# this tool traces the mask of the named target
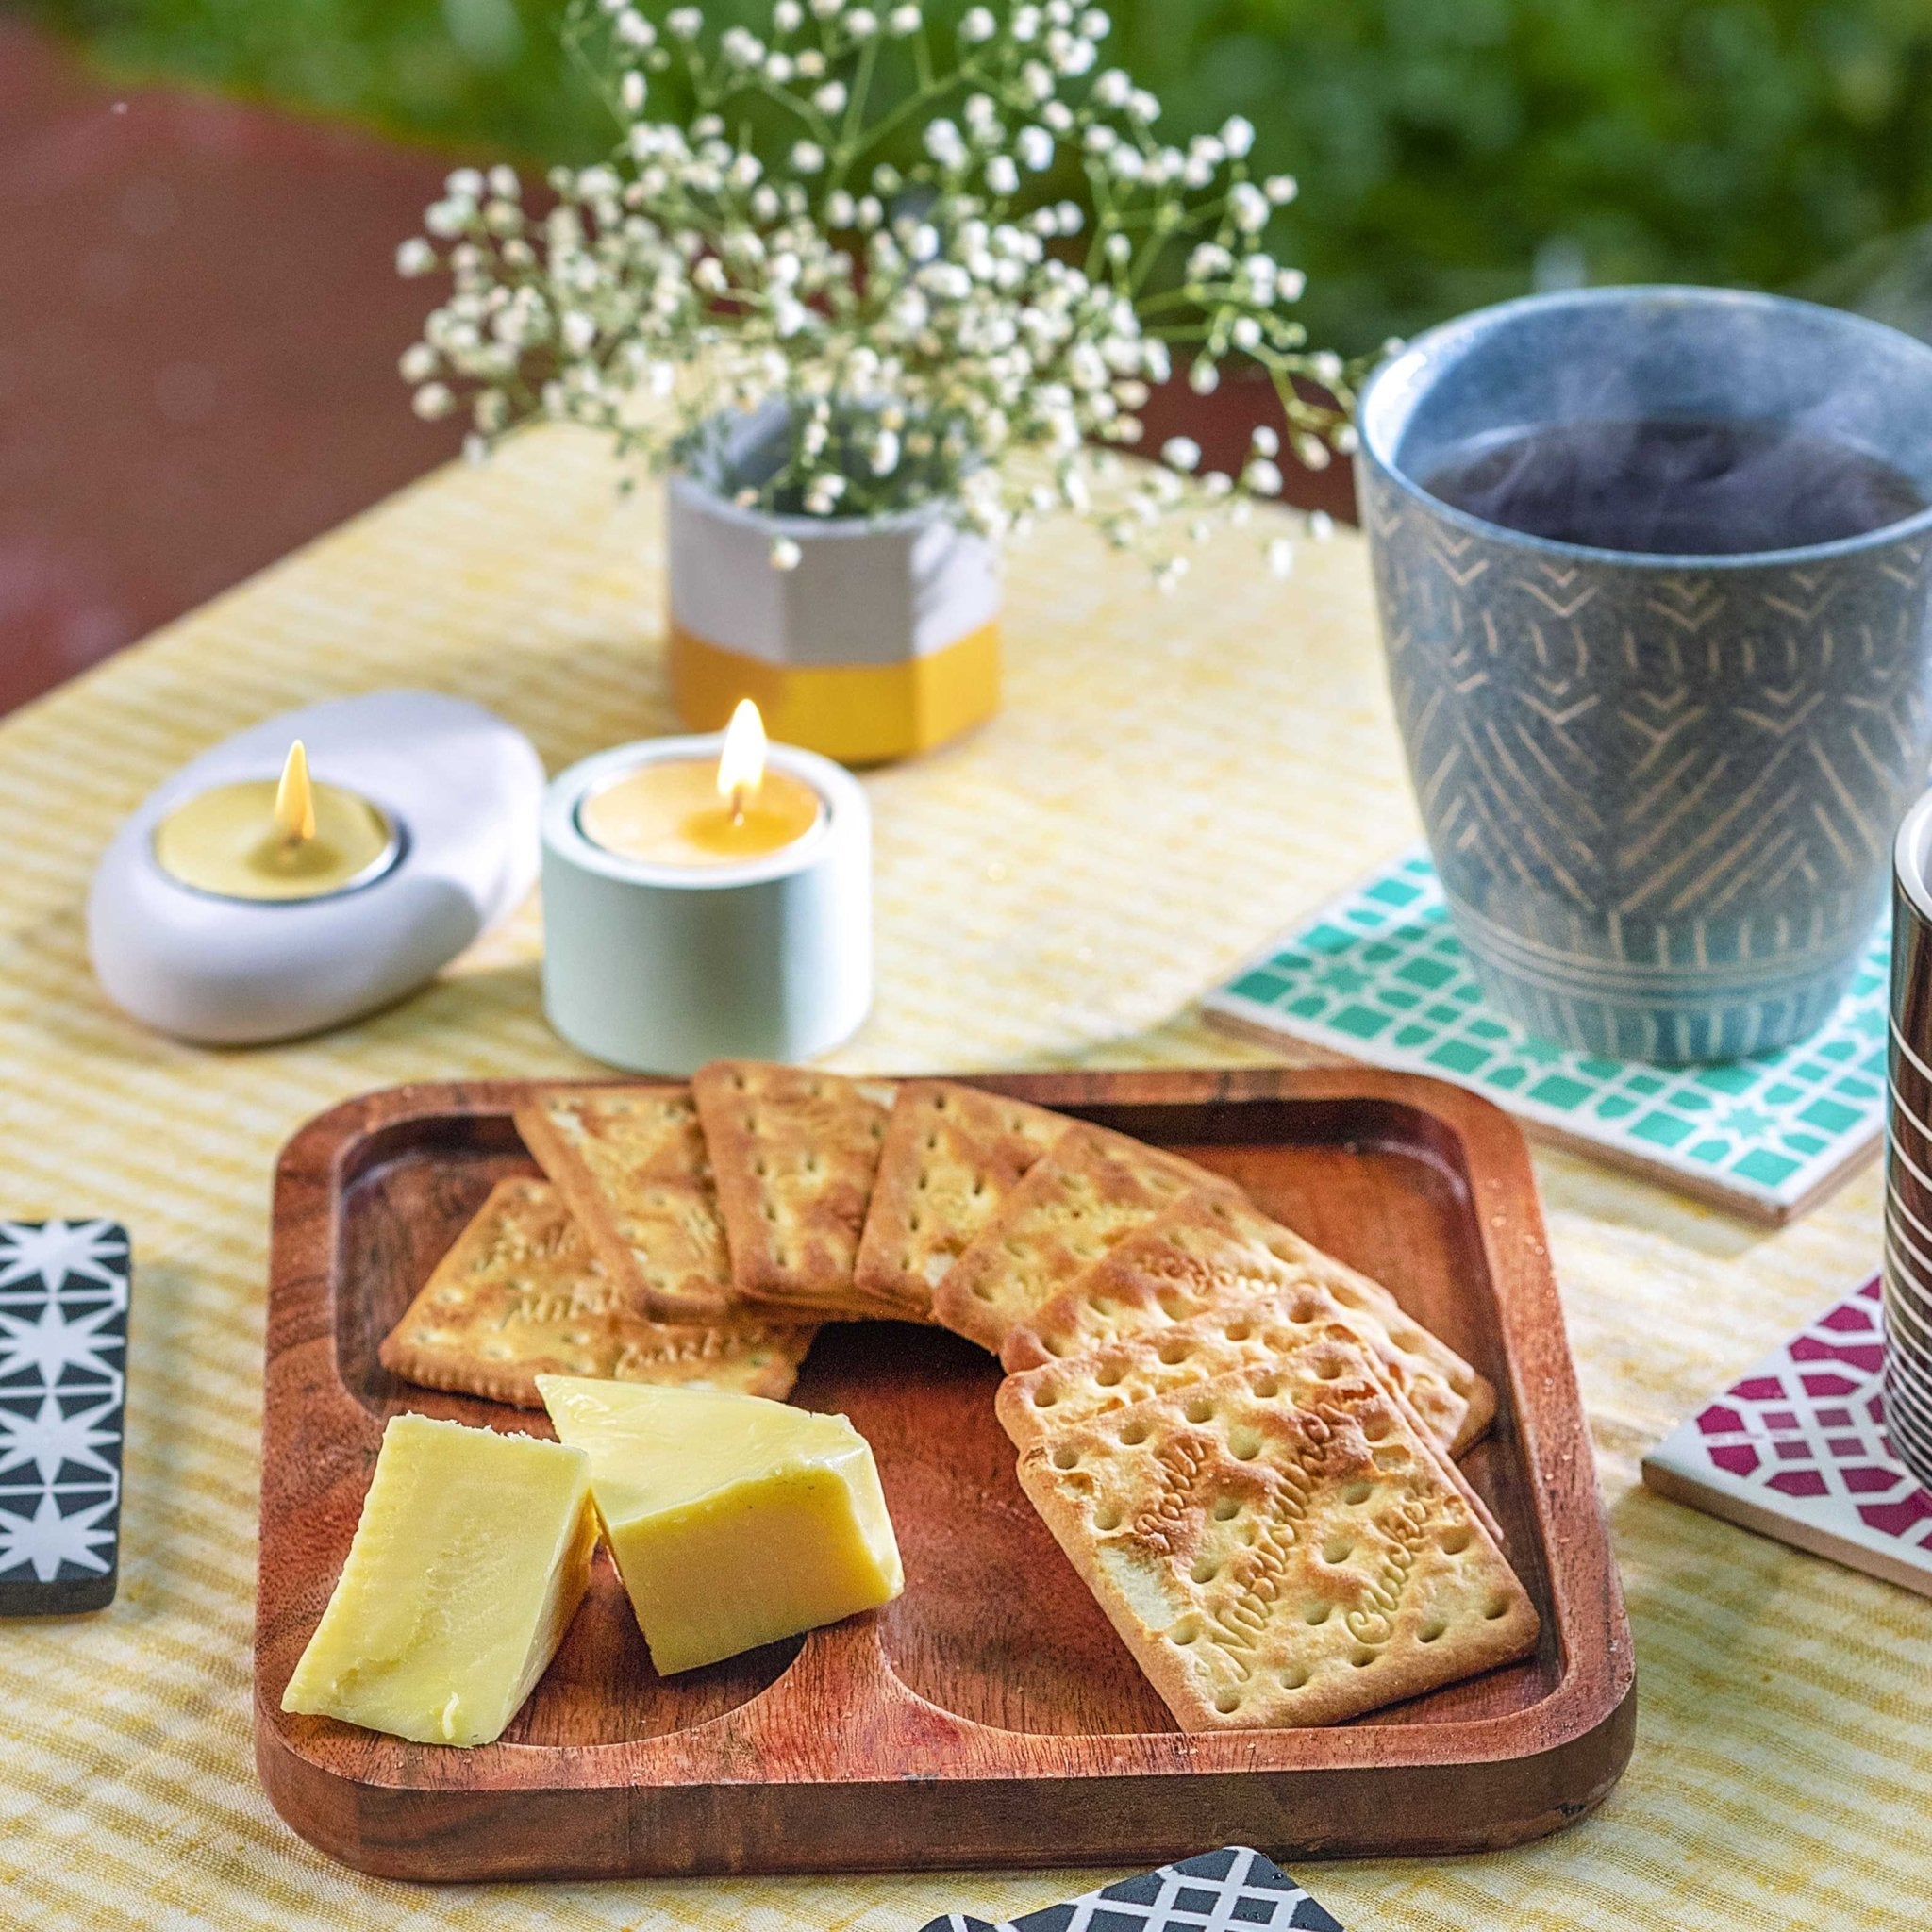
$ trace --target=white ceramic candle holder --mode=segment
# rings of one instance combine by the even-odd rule
[[[629,1071],[684,1074],[719,1057],[796,1061],[828,1050],[857,1030],[870,1008],[872,989],[871,819],[862,790],[848,773],[824,758],[787,745],[771,745],[768,765],[809,785],[824,802],[820,822],[795,842],[767,856],[704,866],[663,865],[620,856],[589,839],[578,821],[583,801],[645,763],[672,759],[718,760],[723,741],[716,735],[660,739],[619,747],[574,765],[551,784],[543,812],[544,998],[551,1023],[565,1039],[591,1057]]]
[[[100,984],[123,1009],[158,1030],[205,1044],[249,1044],[299,1036],[341,1024],[396,1000],[427,979],[525,897],[536,878],[544,771],[529,740],[480,706],[429,691],[399,691],[327,702],[267,720],[194,759],[149,796],[117,833],[97,868],[88,904],[89,949]],[[303,739],[318,778],[365,796],[387,815],[397,833],[394,853],[358,880],[316,897],[265,902],[198,891],[168,874],[155,858],[155,827],[190,796],[235,781],[276,778],[293,739]]]

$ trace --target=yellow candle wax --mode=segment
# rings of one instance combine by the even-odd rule
[[[666,758],[647,762],[586,799],[579,809],[579,825],[587,838],[617,856],[655,864],[693,867],[727,864],[770,855],[804,838],[817,824],[824,807],[811,786],[779,770],[766,771],[755,792],[742,795],[737,812],[717,789],[715,763],[701,758]]]
[[[781,770],[768,770],[765,731],[756,705],[746,699],[739,705],[725,732],[717,762],[690,758],[650,759],[584,800],[578,810],[578,825],[588,839],[618,856],[662,866],[710,867],[769,856],[803,839],[818,824],[824,807],[815,788]]]
[[[240,781],[212,788],[182,803],[160,823],[154,835],[154,855],[163,870],[184,884],[212,894],[258,901],[291,901],[324,896],[371,875],[394,850],[395,831],[381,808],[355,792],[309,780],[303,746],[295,742],[280,779]]]

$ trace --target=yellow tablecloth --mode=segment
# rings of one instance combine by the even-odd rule
[[[121,1599],[98,1617],[0,1626],[0,1917],[5,1928],[745,1928],[745,1932],[912,1931],[942,1908],[1022,1912],[1100,1882],[1091,1872],[426,1890],[364,1879],[310,1851],[272,1814],[250,1766],[249,1677],[268,1175],[277,1145],[304,1118],[358,1091],[416,1077],[570,1074],[582,1066],[541,1019],[532,908],[414,1001],[331,1038],[261,1052],[201,1052],[150,1037],[105,1006],[86,965],[81,906],[90,868],[121,815],[190,754],[285,706],[403,682],[481,699],[530,732],[553,770],[600,745],[668,728],[659,639],[661,541],[654,493],[617,506],[598,450],[561,431],[526,440],[487,470],[442,473],[0,727],[0,1212],[118,1215],[134,1229],[136,1263]],[[1172,601],[1080,535],[1054,531],[1012,561],[1007,711],[972,741],[867,780],[877,820],[879,999],[873,1022],[838,1061],[852,1068],[1236,1062],[1260,1056],[1191,1017],[1189,1001],[1277,927],[1414,835],[1415,821],[1387,709],[1358,542],[1306,546],[1291,586],[1271,580],[1240,537],[1220,540]],[[1638,1644],[1641,1718],[1634,1764],[1598,1816],[1538,1846],[1462,1862],[1307,1866],[1315,1889],[1351,1928],[1880,1928],[1923,1923],[1932,1890],[1932,1604],[1651,1497],[1637,1487],[1637,1458],[1670,1424],[1876,1259],[1878,1191],[1869,1171],[1796,1227],[1773,1236],[1566,1157],[1537,1161]]]

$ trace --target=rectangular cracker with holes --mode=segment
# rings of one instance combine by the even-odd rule
[[[1224,1190],[1189,1194],[1123,1241],[1103,1260],[1010,1332],[1001,1353],[1009,1373],[1075,1357],[1117,1339],[1266,1303],[1291,1312],[1313,1296],[1363,1336],[1388,1362],[1390,1376],[1433,1433],[1457,1454],[1483,1433],[1495,1414],[1495,1392],[1488,1381],[1454,1350],[1409,1316],[1385,1287],[1341,1263]]]
[[[854,1275],[861,1297],[913,1319],[932,1320],[932,1291],[977,1235],[993,1219],[1020,1181],[1073,1124],[1067,1117],[1022,1101],[945,1081],[914,1081],[903,1085],[890,1117]]]
[[[742,1299],[769,1308],[856,1317],[873,1312],[854,1291],[854,1271],[895,1091],[891,1083],[853,1080],[821,1071],[746,1061],[719,1061],[698,1070],[692,1087],[727,1239],[733,1281]]]
[[[733,1286],[728,1252],[695,1107],[687,1087],[584,1086],[548,1089],[514,1110],[515,1124],[525,1144],[583,1229],[633,1311],[659,1321],[707,1322],[737,1309],[743,1301]]]
[[[1326,1334],[1262,1368],[1237,1372],[1048,1433],[1020,1454],[1021,1485],[1183,1729],[1271,1728],[1334,1723],[1425,1692],[1525,1655],[1539,1637],[1538,1612],[1465,1491],[1382,1382],[1358,1342]]]
[[[1081,1124],[1069,1130],[1014,1188],[1001,1209],[965,1250],[934,1290],[933,1307],[938,1322],[998,1353],[1009,1333],[1136,1230],[1197,1186],[1233,1192],[1232,1187],[1175,1156],[1106,1130]]]
[[[662,1324],[636,1314],[550,1183],[519,1175],[499,1182],[378,1349],[385,1368],[415,1384],[532,1408],[541,1407],[536,1376],[558,1374],[721,1390],[781,1400],[790,1392],[814,1331],[810,1326],[751,1323]]]
[[[1187,1320],[1117,1336],[1086,1352],[1008,1374],[997,1394],[998,1418],[1018,1448],[1038,1440],[1047,1426],[1084,1421],[1244,1368],[1261,1368],[1322,1333],[1346,1333],[1361,1345],[1385,1381],[1400,1394],[1424,1432],[1446,1454],[1451,1453],[1457,1425],[1467,1407],[1426,1361],[1409,1369],[1374,1316],[1346,1307],[1311,1281],[1288,1293],[1236,1299]]]

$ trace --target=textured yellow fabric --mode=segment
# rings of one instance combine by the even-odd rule
[[[249,1674],[268,1175],[277,1145],[307,1116],[355,1091],[410,1078],[586,1072],[541,1020],[532,908],[414,1001],[325,1039],[260,1052],[201,1052],[150,1037],[106,1007],[86,970],[81,912],[89,869],[122,814],[188,756],[284,706],[408,681],[479,698],[529,730],[552,768],[622,738],[667,729],[656,498],[614,505],[602,456],[562,432],[526,440],[485,471],[441,474],[0,727],[0,1211],[120,1215],[136,1250],[122,1597],[100,1616],[0,1627],[0,1927],[61,1928],[742,1928],[742,1932],[912,1932],[943,1907],[1001,1917],[1099,1883],[1091,1872],[427,1890],[366,1880],[312,1853],[274,1818],[250,1767]],[[1261,1056],[1188,1017],[1188,1001],[1274,930],[1414,835],[1415,823],[1382,690],[1361,551],[1351,538],[1305,548],[1291,586],[1269,579],[1241,538],[1220,539],[1173,602],[1079,534],[1053,530],[1011,565],[1006,711],[958,745],[867,779],[877,819],[879,1005],[840,1065],[887,1069],[1247,1061]],[[1642,1493],[1640,1452],[1877,1257],[1878,1194],[1869,1172],[1796,1228],[1771,1235],[1568,1158],[1541,1155],[1538,1164],[1638,1641],[1641,1707],[1637,1758],[1602,1813],[1562,1836],[1510,1854],[1449,1862],[1305,1867],[1351,1932],[1465,1928],[1887,1928],[1921,1923],[1932,1883],[1932,1605]]]

